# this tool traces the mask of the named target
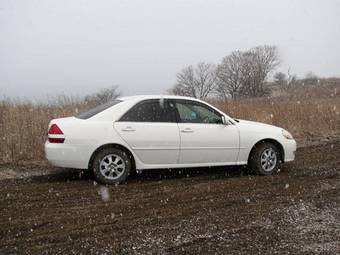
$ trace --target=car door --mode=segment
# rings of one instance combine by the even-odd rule
[[[239,133],[237,128],[234,124],[223,125],[222,114],[205,104],[196,101],[188,100],[175,100],[175,106],[178,113],[180,136],[181,140],[179,164],[211,163],[222,163],[231,164],[236,162],[237,160],[239,149]]]
[[[172,164],[178,163],[180,142],[179,131],[174,110],[170,110],[170,104],[168,100],[160,99],[156,99],[154,100],[146,100],[141,102],[134,106],[128,111],[122,117],[119,121],[115,122],[114,126],[119,134],[129,145],[144,164],[153,164],[157,165]]]

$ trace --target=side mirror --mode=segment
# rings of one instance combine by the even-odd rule
[[[224,125],[228,125],[228,123],[225,117],[225,116],[222,115],[222,124]]]

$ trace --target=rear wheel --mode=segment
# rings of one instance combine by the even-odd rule
[[[252,170],[261,175],[269,175],[277,173],[279,169],[281,162],[281,156],[279,151],[275,145],[271,143],[263,143],[258,145],[252,150],[250,158],[249,163],[250,170]]]
[[[131,160],[128,154],[124,151],[120,149],[114,148],[107,148],[100,151],[95,157],[93,163],[93,172],[96,180],[101,183],[108,184],[112,184],[124,182],[130,174],[131,166]]]

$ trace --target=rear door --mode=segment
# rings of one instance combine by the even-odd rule
[[[143,101],[132,107],[119,121],[115,122],[114,126],[120,135],[129,145],[144,164],[177,164],[179,156],[180,139],[178,126],[176,121],[176,117],[172,109],[170,108],[175,106],[166,99],[154,99]]]
[[[179,163],[184,164],[209,163],[222,163],[231,164],[236,162],[237,160],[239,149],[239,133],[237,127],[231,124],[227,125],[223,124],[222,115],[208,105],[196,101],[179,99],[175,101],[175,105],[178,112],[179,123],[178,124],[180,132],[181,142],[180,156]]]

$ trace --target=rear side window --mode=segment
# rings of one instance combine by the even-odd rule
[[[176,122],[176,120],[173,109],[173,105],[166,100],[159,99],[161,100],[150,100],[139,103],[130,109],[128,112],[124,114],[120,121],[143,122]]]
[[[80,114],[77,116],[76,117],[80,119],[88,119],[101,112],[123,101],[119,100],[114,100],[98,106],[86,112],[84,112]]]

